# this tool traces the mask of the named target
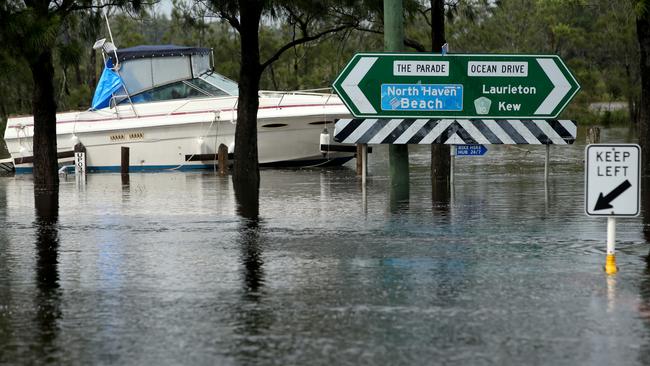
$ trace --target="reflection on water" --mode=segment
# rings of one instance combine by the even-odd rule
[[[241,261],[243,265],[243,274],[245,287],[245,292],[249,295],[255,295],[260,291],[264,281],[264,276],[261,244],[259,239],[260,233],[259,221],[250,219],[244,219],[239,228],[240,242],[242,249],[242,257]]]
[[[646,176],[641,176],[641,207],[644,211],[645,214],[642,215],[643,219],[643,234],[647,242],[650,243],[650,215],[646,211],[650,212],[650,177]]]
[[[266,353],[268,345],[264,337],[272,323],[272,313],[265,302],[264,277],[263,243],[261,237],[261,225],[258,217],[248,218],[242,217],[238,229],[238,244],[241,248],[241,256],[240,260],[242,268],[243,287],[242,298],[236,309],[236,316],[237,320],[235,330],[239,340],[236,347],[239,351],[234,356],[242,362],[247,363],[254,362],[261,353]],[[252,212],[256,209],[249,207],[245,209],[240,205],[240,212]]]
[[[432,211],[436,214],[446,218],[449,214],[452,203],[453,190],[448,179],[431,179],[431,191]]]
[[[410,180],[409,157],[409,152],[408,145],[389,145],[388,148],[390,151],[388,159],[390,183],[389,197],[390,211],[394,213],[398,213],[408,209],[410,197]]]
[[[639,287],[640,296],[639,311],[640,320],[643,321],[647,328],[646,337],[650,335],[650,252],[644,257],[646,264]],[[639,364],[644,365],[650,364],[650,342],[645,342],[639,353]],[[650,220],[650,215],[644,215],[644,231],[646,239],[646,242],[650,242],[648,239],[648,234],[647,225]],[[650,207],[644,205],[649,202],[645,200],[649,195],[643,194],[644,199],[642,203],[642,207]],[[645,184],[643,187],[647,187]]]
[[[59,241],[58,236],[58,211],[59,207],[58,192],[44,191],[37,190],[35,194],[35,220],[34,224],[36,231],[36,257],[35,274],[36,290],[35,306],[36,310],[35,319],[39,327],[38,334],[39,341],[35,351],[40,354],[40,358],[49,362],[58,363],[56,341],[59,331],[59,326],[58,322],[62,315],[61,306],[61,292],[59,283],[58,260]]]
[[[378,146],[371,155],[369,185],[360,188],[354,169],[262,170],[259,195],[235,194],[230,178],[208,172],[131,174],[126,185],[119,174],[88,175],[85,185],[71,177],[61,183],[58,215],[53,201],[35,201],[30,177],[0,178],[0,312],[0,364],[280,364],[458,364],[536,364],[643,365],[649,363],[650,313],[649,214],[617,222],[619,274],[612,278],[604,275],[606,220],[584,215],[583,145],[553,149],[549,185],[544,185],[544,147],[491,147],[484,158],[457,158],[455,189],[431,188],[429,147],[412,148],[409,195],[394,200],[386,164],[387,148]],[[605,130],[602,141],[625,142],[627,131]],[[650,206],[645,195],[643,209]]]
[[[253,184],[247,180],[233,185],[236,199],[237,213],[243,218],[253,220],[257,220],[259,216],[259,189],[256,184]]]
[[[398,213],[408,211],[410,199],[410,190],[408,184],[400,184],[405,182],[401,182],[397,183],[392,183],[390,186],[389,203],[390,201],[390,211],[393,213]]]
[[[650,250],[644,257],[645,265],[642,278],[639,285],[640,298],[639,307],[639,314],[640,318],[645,324],[647,328],[647,336],[650,337]],[[650,177],[646,176],[641,176],[641,205],[643,221],[642,233],[646,244],[650,243]],[[650,364],[650,342],[645,342],[639,354],[638,360],[640,364],[645,365]]]
[[[129,191],[130,181],[130,174],[128,173],[123,173],[125,174],[121,174],[121,182],[123,190]]]

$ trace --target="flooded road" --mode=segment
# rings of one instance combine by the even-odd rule
[[[618,220],[617,257],[620,273],[609,278],[604,274],[606,219],[587,217],[584,212],[583,144],[551,148],[551,174],[547,187],[544,183],[544,146],[489,146],[486,157],[457,157],[454,197],[441,197],[430,188],[428,147],[411,147],[410,199],[399,201],[390,195],[386,147],[376,147],[370,158],[370,179],[364,196],[352,166],[339,169],[269,170],[261,171],[260,221],[245,220],[237,216],[231,180],[208,172],[131,174],[129,184],[123,185],[119,174],[89,174],[86,185],[78,185],[73,176],[61,181],[59,211],[46,208],[36,216],[31,176],[0,177],[0,364],[52,364],[345,365],[374,364],[408,365],[425,364],[492,365],[550,364],[557,365],[642,365],[650,363],[650,271],[647,258],[650,247],[643,233],[645,212],[638,218]],[[630,142],[628,130],[604,130],[603,142]]]

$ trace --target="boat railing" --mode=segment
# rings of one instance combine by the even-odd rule
[[[286,98],[290,96],[319,96],[323,98],[322,105],[330,105],[336,95],[333,93],[326,93],[326,91],[330,91],[330,88],[318,88],[320,89],[315,89],[292,91],[260,91],[260,96],[273,97],[277,97],[278,98],[274,105],[279,108],[290,105]],[[232,99],[232,103],[225,103],[214,109],[215,114],[216,113],[232,112],[231,119],[234,119],[234,113],[236,113],[238,101],[238,96],[224,96],[222,97],[218,97],[219,100],[228,100]],[[168,113],[170,115],[188,110],[193,108],[193,106],[205,103],[205,99],[201,98],[189,99],[180,104]],[[337,97],[335,99],[334,104],[339,104],[340,102]]]
[[[216,113],[226,112],[230,111],[233,112],[231,119],[234,118],[234,112],[236,112],[238,100],[238,96],[223,96],[217,98],[220,100],[226,100],[224,101],[232,100],[232,104],[228,103],[223,106],[219,108],[215,108],[214,111]],[[194,103],[194,105],[198,104],[205,103],[205,98],[199,98],[195,99],[190,99],[186,100],[168,113],[170,115],[177,113],[183,112],[186,108],[190,109]]]
[[[120,119],[124,117],[128,118],[133,116],[124,116],[120,115],[120,108],[118,108],[119,104],[126,99],[129,103],[130,108],[136,118],[139,116],[130,96],[127,92],[125,95],[113,95],[110,99],[109,104],[112,110],[114,109],[117,119]]]
[[[293,96],[318,96],[322,98],[320,104],[324,106],[341,103],[334,93],[326,93],[331,89],[327,88],[320,89],[315,89],[292,91],[260,91],[260,96],[264,96],[273,99],[278,98],[270,104],[264,104],[267,106],[280,108],[291,105],[296,102],[286,98]],[[213,112],[224,117],[223,113],[230,113],[230,120],[234,121],[237,110],[238,100],[238,96],[222,96],[215,98],[210,98],[210,100],[219,100],[216,106],[212,103],[210,110],[205,112]],[[195,98],[197,99],[176,100],[182,102],[176,105],[166,113],[169,116],[180,113],[193,111],[197,109],[201,110],[205,110],[206,98]],[[119,108],[118,97],[121,100],[125,99],[124,96],[112,97],[111,109],[118,119],[124,118],[139,117],[136,105],[129,100],[127,109]],[[131,112],[124,115],[122,114],[127,111]]]
[[[286,96],[320,96],[326,99],[325,100],[324,105],[328,105],[332,97],[337,95],[333,93],[332,88],[319,88],[315,89],[310,89],[291,91],[267,91],[261,90],[260,95],[274,96],[278,96],[280,97],[276,105],[278,107],[285,106],[282,104]]]

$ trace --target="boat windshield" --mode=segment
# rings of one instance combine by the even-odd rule
[[[197,78],[175,82],[153,88],[131,96],[131,103],[141,103],[181,99],[186,99],[210,97],[233,96],[238,96],[238,85],[233,81],[219,74],[212,72],[208,72],[201,75]],[[119,104],[127,104],[129,101],[122,87],[120,95],[115,96],[120,100]]]
[[[215,72],[210,71],[205,73],[200,76],[200,79],[204,80],[213,85],[224,91],[229,95],[234,96],[238,96],[238,84],[235,82]]]

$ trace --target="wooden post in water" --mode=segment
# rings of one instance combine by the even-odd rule
[[[218,150],[218,162],[219,174],[223,176],[228,174],[228,147],[224,144],[223,143],[219,145]]]
[[[123,191],[128,190],[128,186],[130,185],[130,175],[128,174],[123,174],[125,173],[121,174],[121,179],[123,190]]]
[[[361,176],[362,180],[362,185],[366,186],[365,185],[367,181],[368,153],[368,144],[356,144],[356,172],[357,176]]]
[[[587,131],[586,142],[587,144],[591,144],[600,143],[600,128],[598,127],[589,127]]]
[[[130,156],[130,154],[129,147],[126,147],[122,146],[121,149],[121,174],[129,174]]]
[[[357,177],[362,175],[363,163],[363,145],[361,144],[356,144],[356,173]]]

